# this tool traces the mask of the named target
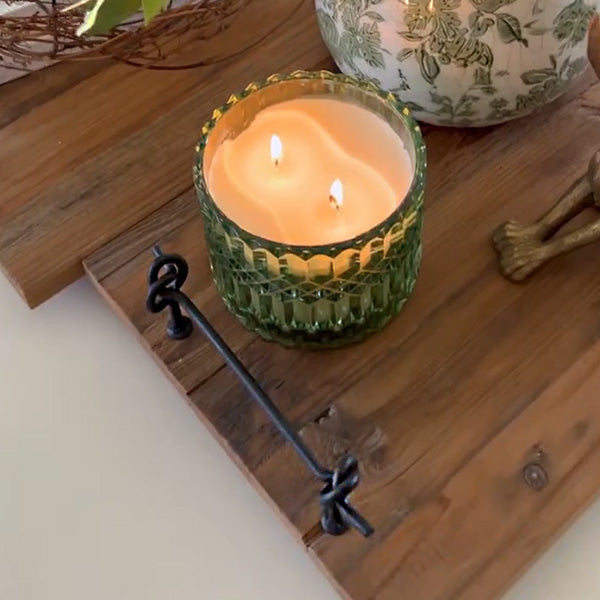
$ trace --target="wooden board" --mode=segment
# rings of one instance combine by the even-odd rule
[[[496,225],[509,218],[530,220],[551,204],[576,176],[583,172],[600,139],[600,87],[589,75],[569,97],[536,116],[491,129],[466,131],[430,129],[426,135],[429,157],[422,270],[413,298],[386,329],[357,347],[316,353],[286,349],[264,342],[244,330],[224,307],[211,281],[201,222],[192,190],[185,192],[85,260],[86,271],[113,308],[136,333],[201,418],[315,558],[343,596],[355,600],[489,600],[499,595],[543,550],[600,489],[600,402],[600,275],[597,245],[556,260],[525,285],[512,285],[499,276],[489,236]],[[192,267],[186,289],[326,464],[331,465],[349,448],[360,458],[363,480],[352,501],[375,524],[376,534],[367,540],[352,532],[338,539],[321,534],[318,524],[317,485],[199,333],[180,343],[165,338],[166,315],[150,315],[144,308],[147,269],[152,259],[149,248],[156,242],[187,257]],[[523,469],[532,462],[541,465],[550,480],[543,490],[534,490],[524,482]]]
[[[213,65],[191,70],[156,72],[113,63],[80,63],[62,64],[5,85],[0,89],[0,266],[31,307],[39,304],[82,275],[81,259],[190,187],[192,154],[202,123],[209,117],[213,108],[255,78],[263,78],[274,72],[329,67],[333,64],[318,32],[312,0],[253,0],[228,30],[209,43],[190,42],[177,60],[183,63],[196,62],[203,57]],[[232,60],[218,60],[233,54]]]

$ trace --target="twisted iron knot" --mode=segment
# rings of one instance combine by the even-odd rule
[[[346,532],[349,528],[353,527],[366,536],[373,534],[373,527],[349,504],[349,496],[359,484],[360,479],[357,458],[347,454],[340,462],[337,469],[332,473],[331,478],[321,492],[320,497],[321,510],[322,514],[321,523],[324,530],[331,535],[340,535]]]
[[[148,276],[148,292],[146,298],[146,308],[153,313],[158,313],[167,308],[170,308],[171,317],[167,326],[167,333],[171,339],[183,339],[189,337],[193,328],[191,320],[182,314],[179,300],[176,296],[185,282],[189,271],[188,262],[179,254],[164,254],[159,246],[154,246],[153,251],[155,258],[149,269]]]

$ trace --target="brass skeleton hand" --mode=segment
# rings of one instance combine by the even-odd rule
[[[520,282],[551,258],[595,241],[600,240],[600,214],[597,220],[574,231],[561,235],[557,233],[565,224],[587,207],[594,206],[600,209],[600,149],[590,160],[587,173],[575,182],[551,209],[537,221],[530,225],[523,225],[513,221],[505,223],[496,229],[493,235],[493,242],[499,257],[500,268],[504,276],[513,281]]]

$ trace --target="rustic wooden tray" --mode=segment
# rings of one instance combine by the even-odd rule
[[[0,111],[0,264],[33,307],[81,274],[82,266],[115,310],[136,333],[201,418],[315,558],[343,596],[355,600],[489,600],[505,589],[600,490],[600,403],[596,400],[600,377],[600,276],[595,245],[556,260],[522,286],[511,285],[499,276],[489,237],[494,227],[508,218],[530,219],[551,204],[572,179],[582,173],[600,138],[600,86],[589,76],[567,98],[535,117],[481,131],[428,129],[429,183],[426,198],[423,268],[413,298],[385,330],[357,347],[317,353],[288,350],[263,342],[244,330],[226,311],[211,282],[199,213],[191,186],[192,151],[201,124],[216,104],[251,80],[275,71],[332,66],[316,28],[312,3],[306,1],[295,16],[238,59],[196,71],[156,74],[117,66],[62,65],[5,86]],[[377,529],[367,541],[353,531],[337,539],[321,534],[316,498],[319,487],[198,332],[180,343],[165,338],[165,315],[151,315],[143,308],[151,247],[156,242],[187,257],[192,269],[185,288],[328,467],[348,449],[359,457],[363,481],[351,500]],[[295,8],[296,0],[258,3],[230,33],[237,42],[248,41],[255,27],[271,28]],[[225,42],[214,47],[215,56],[227,50]]]
[[[402,313],[383,332],[352,348],[316,353],[290,350],[264,342],[246,331],[229,315],[212,284],[199,212],[191,189],[86,259],[86,271],[113,307],[133,329],[241,468],[273,504],[345,597],[354,599],[488,600],[500,594],[600,489],[600,403],[596,400],[600,377],[600,274],[594,245],[555,261],[522,286],[510,284],[499,275],[489,236],[496,225],[509,217],[531,219],[581,172],[600,139],[600,125],[595,118],[600,86],[587,83],[573,97],[530,119],[480,131],[431,130],[427,133],[430,173],[426,202],[423,267],[414,295]],[[321,533],[318,523],[317,484],[199,333],[180,343],[165,338],[165,316],[149,315],[143,304],[153,243],[183,254],[192,266],[186,289],[326,464],[332,466],[347,449],[359,456],[363,480],[352,501],[377,529],[368,541],[353,532],[336,539]]]

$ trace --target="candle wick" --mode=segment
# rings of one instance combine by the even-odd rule
[[[338,214],[340,213],[340,204],[336,198],[332,195],[329,195],[329,201],[330,203],[335,209]]]

